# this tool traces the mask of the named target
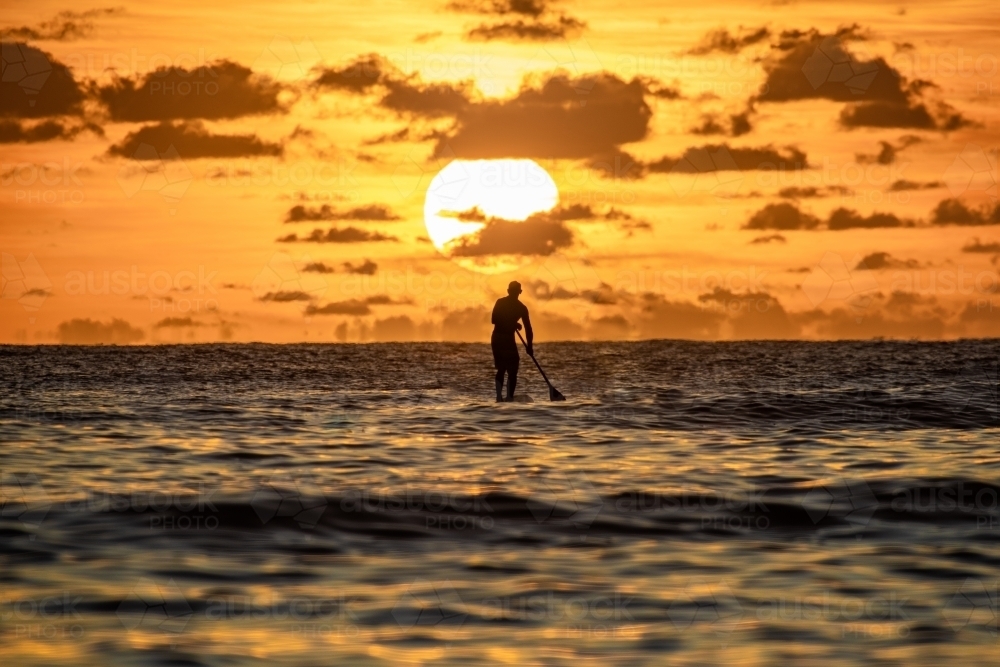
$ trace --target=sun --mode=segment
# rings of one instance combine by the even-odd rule
[[[558,187],[546,170],[531,159],[499,159],[495,160],[455,160],[443,168],[430,183],[425,197],[424,216],[429,238],[441,253],[467,268],[488,273],[500,273],[513,270],[530,261],[530,257],[509,255],[456,256],[456,250],[473,241],[491,218],[522,222],[533,214],[551,210],[559,203]]]

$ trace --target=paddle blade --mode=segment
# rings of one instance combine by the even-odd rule
[[[556,388],[550,385],[549,388],[549,395],[550,401],[565,401],[566,399]]]

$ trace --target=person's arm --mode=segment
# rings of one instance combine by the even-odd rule
[[[522,317],[524,325],[526,337],[526,344],[527,350],[530,356],[533,356],[533,332],[527,308],[525,308]]]
[[[499,300],[495,305],[491,316],[491,324],[496,325],[497,323],[497,308],[499,304]]]

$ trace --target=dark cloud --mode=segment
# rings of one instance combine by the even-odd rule
[[[527,283],[527,289],[533,298],[542,301],[558,301],[576,299],[596,305],[613,305],[619,302],[619,295],[607,283],[601,283],[595,289],[571,290],[557,283],[554,287],[544,280],[534,280]]]
[[[867,127],[890,128],[937,129],[937,123],[924,104],[917,104],[913,105],[876,101],[849,104],[841,111],[840,118],[841,124],[848,128]]]
[[[72,11],[59,12],[53,18],[33,26],[22,26],[0,30],[0,39],[6,40],[59,41],[70,41],[88,36],[94,28],[93,18],[119,14],[125,11],[121,8],[99,8],[80,12]]]
[[[162,67],[142,77],[119,79],[110,85],[98,88],[95,94],[106,106],[112,119],[116,121],[142,121],[196,119],[226,119],[257,114],[267,114],[285,111],[278,98],[283,89],[281,85],[266,76],[256,74],[242,65],[226,60],[222,60],[188,70],[182,67]]]
[[[481,25],[470,30],[466,34],[466,38],[472,41],[541,41],[574,37],[583,32],[587,24],[579,19],[566,15],[560,15],[549,19],[536,19],[530,20],[520,19]]]
[[[919,190],[934,189],[944,187],[944,182],[936,181],[921,183],[902,179],[892,183],[888,190],[888,191],[893,192]]]
[[[701,125],[692,129],[691,132],[698,135],[726,135],[734,137],[749,133],[752,129],[748,112],[744,112],[739,114],[731,115],[727,121],[727,125],[723,125],[718,118],[711,116],[703,116]]]
[[[647,221],[635,218],[633,215],[624,211],[611,207],[608,212],[604,215],[604,219],[615,223],[617,227],[628,232],[628,236],[632,236],[633,232],[639,230],[648,231],[652,229],[652,225]]]
[[[399,113],[428,117],[455,116],[474,102],[475,88],[471,81],[463,81],[452,83],[425,83],[416,75],[406,75],[385,58],[373,53],[361,57],[341,67],[328,68],[322,71],[313,83],[314,88],[344,91],[359,94],[377,90],[381,95],[380,106]],[[370,143],[381,143],[401,140],[407,137],[409,128],[404,128],[398,132],[382,137]]]
[[[194,320],[190,317],[167,317],[154,324],[154,328],[187,328],[203,326],[203,324]]]
[[[779,234],[772,234],[754,238],[750,243],[753,244],[766,244],[774,242],[782,243],[786,243],[786,238]]]
[[[902,269],[915,269],[920,267],[920,263],[915,260],[899,260],[893,257],[888,252],[874,252],[863,257],[853,269],[854,271],[869,270]]]
[[[571,245],[573,241],[572,231],[565,225],[566,213],[562,210],[534,214],[523,221],[513,221],[500,218],[488,218],[476,209],[456,214],[459,219],[485,222],[485,226],[473,235],[460,238],[447,248],[452,256],[474,257],[505,254],[547,256],[559,249]]]
[[[902,104],[909,102],[903,77],[882,58],[864,59],[845,49],[848,42],[864,41],[857,25],[842,28],[831,34],[824,34],[814,29],[807,31],[784,31],[775,49],[775,54],[765,65],[767,76],[763,93],[757,98],[761,101],[780,102],[808,99],[825,99],[842,102],[853,102],[863,95],[865,99]]]
[[[371,242],[398,241],[398,238],[375,231],[371,231],[349,226],[341,228],[331,228],[325,231],[320,229],[314,229],[310,235],[300,238],[295,233],[279,238],[278,242],[288,243],[295,242],[328,243],[341,244]]]
[[[875,338],[924,339],[940,338],[946,331],[945,319],[949,316],[932,297],[923,297],[915,294],[896,291],[887,298],[880,295],[875,296],[871,305],[863,311],[863,316],[840,307],[830,312],[811,311],[799,314],[795,319],[804,327],[810,329],[812,334],[820,338],[858,340]]]
[[[350,274],[365,275],[374,275],[377,271],[378,265],[374,262],[365,258],[364,262],[356,265],[346,261],[343,265],[345,271]]]
[[[720,328],[726,317],[724,311],[700,307],[690,303],[669,301],[658,295],[648,294],[643,297],[642,313],[638,323],[639,337],[651,339],[717,340],[720,336]]]
[[[279,156],[284,153],[281,145],[264,141],[253,135],[221,135],[211,134],[199,121],[178,123],[162,122],[156,125],[149,125],[129,133],[120,143],[110,147],[107,153],[139,160],[157,159],[173,145],[182,159],[266,156]],[[160,155],[153,152],[140,150],[143,145],[153,146]]]
[[[730,135],[736,137],[750,132],[752,128],[749,118],[749,112],[743,112],[743,113],[732,115],[730,117]]]
[[[443,341],[461,341],[478,342],[488,339],[490,334],[490,314],[484,307],[472,307],[448,312],[443,319],[441,325],[442,337]]]
[[[893,145],[885,141],[879,141],[881,148],[878,154],[873,155],[857,154],[855,159],[861,164],[881,164],[888,165],[895,161],[897,151]]]
[[[627,82],[608,72],[573,77],[561,72],[539,79],[528,78],[514,97],[501,100],[481,99],[471,81],[452,83],[425,83],[416,75],[406,76],[381,56],[369,54],[343,67],[324,70],[314,82],[314,87],[358,93],[378,93],[380,107],[414,118],[453,118],[452,128],[429,135],[437,141],[433,157],[484,158],[586,158],[619,154],[619,145],[646,138],[651,112],[644,96],[657,94],[650,80],[635,78]],[[374,141],[390,141],[411,135],[406,133],[382,136]]]
[[[962,327],[962,333],[968,337],[991,338],[1000,338],[1000,318],[995,307],[992,302],[980,299],[976,302],[967,304],[959,317],[959,322]]]
[[[717,286],[712,292],[700,295],[698,301],[727,314],[726,326],[732,331],[732,337],[744,340],[777,339],[787,339],[799,336],[799,328],[776,298],[767,293],[760,292],[736,293]]]
[[[269,302],[284,303],[302,301],[311,301],[313,297],[304,291],[298,290],[270,292],[263,295],[259,300],[265,302]]]
[[[661,295],[648,293],[621,299],[641,309],[626,320],[619,315],[612,315],[606,324],[612,329],[597,335],[601,328],[592,326],[588,330],[563,316],[552,316],[541,310],[535,319],[546,322],[545,330],[559,328],[558,338],[579,339],[586,337],[627,337],[636,332],[641,339],[666,338],[704,340],[737,339],[787,339],[805,336],[826,339],[869,339],[878,337],[935,339],[947,335],[995,336],[1000,334],[1000,319],[987,303],[970,303],[957,312],[946,309],[935,297],[897,290],[885,295],[875,292],[861,308],[837,308],[827,312],[817,310],[789,313],[778,299],[764,291],[736,292],[721,287],[699,296],[695,304],[671,301]],[[916,262],[896,260],[885,253],[873,253],[865,260],[873,266],[859,265],[856,270],[879,268],[916,268]]]
[[[0,83],[0,116],[7,117],[32,118],[66,115],[80,115],[85,94],[69,69],[50,54],[25,43],[3,41],[0,45],[3,67]]]
[[[563,315],[539,310],[535,310],[531,317],[537,332],[545,332],[545,341],[580,340],[584,339],[584,327],[579,323]],[[490,321],[487,316],[486,322]]]
[[[367,146],[378,145],[390,143],[396,143],[406,141],[411,138],[411,127],[405,127],[395,132],[390,132],[379,136],[372,139],[366,140],[362,143]]]
[[[800,210],[795,204],[787,203],[767,204],[751,217],[741,228],[748,230],[814,230],[823,228],[820,218]],[[838,208],[831,213],[825,224],[825,228],[834,231],[858,228],[878,228],[911,227],[915,225],[912,221],[903,220],[892,214],[875,213],[866,216],[845,208]]]
[[[958,199],[945,199],[940,202],[932,213],[931,224],[939,225],[978,226],[1000,224],[1000,203],[991,209],[987,204],[977,208],[971,208]]]
[[[535,248],[530,252],[500,253],[482,252],[477,240],[465,240],[470,244],[469,248],[461,253],[484,254],[549,254],[555,246],[540,248],[536,244],[548,234],[551,242],[568,245],[571,241],[571,232],[561,224],[568,221],[585,222],[609,222],[630,234],[636,230],[651,230],[651,223],[636,218],[627,212],[613,207],[602,213],[595,211],[591,206],[582,204],[572,204],[567,206],[560,205],[548,211],[532,215],[524,222],[510,221],[492,218],[486,215],[477,207],[461,212],[443,210],[438,214],[445,217],[453,217],[466,222],[478,222],[487,223],[487,227],[492,226],[489,232],[485,230],[488,247],[492,247],[500,241],[494,236],[504,230],[511,230],[519,236],[518,240],[510,242],[518,244],[525,243],[525,248]],[[529,229],[516,229],[510,225],[520,225],[529,223]],[[570,239],[566,238],[563,232],[570,233]]]
[[[362,299],[353,299],[337,302],[331,302],[322,306],[318,306],[311,304],[306,308],[305,315],[342,315],[361,316],[371,314],[371,305],[406,305],[412,302],[408,300],[395,300],[387,295],[375,295]]]
[[[355,264],[348,262],[343,263],[342,267],[345,273],[349,274],[366,275],[374,275],[377,271],[378,265],[371,260],[365,259],[363,263]],[[306,264],[302,270],[306,272],[325,274],[332,274],[337,270],[323,262],[312,262]]]
[[[564,38],[578,35],[587,26],[584,22],[565,14],[553,10],[552,3],[547,0],[466,0],[449,3],[448,8],[454,11],[503,17],[504,20],[483,24],[469,30],[466,34],[467,39],[477,41],[507,40],[512,41],[537,41]]]
[[[413,40],[415,43],[419,43],[421,44],[431,42],[444,34],[440,31],[430,31],[432,32],[423,33],[416,35]]]
[[[448,9],[452,11],[504,16],[510,14],[531,17],[538,17],[549,10],[550,4],[549,0],[456,0],[448,4]]]
[[[404,342],[412,341],[418,338],[420,331],[415,322],[409,317],[405,315],[400,315],[376,320],[372,328],[372,335],[374,339],[382,341],[391,342],[397,341]]]
[[[587,338],[591,340],[619,340],[629,337],[632,327],[629,321],[623,315],[606,315],[595,319],[591,322],[587,334]]]
[[[409,305],[413,303],[410,299],[406,298],[398,299],[394,299],[387,295],[382,294],[378,295],[374,295],[366,298],[365,302],[370,305]]]
[[[89,123],[74,125],[69,125],[56,121],[45,121],[32,125],[23,124],[17,121],[5,120],[0,120],[0,143],[34,143],[55,140],[71,140],[84,131],[91,131],[99,136],[103,136],[103,131],[99,126]]]
[[[1000,242],[991,242],[983,243],[978,238],[974,238],[961,248],[962,252],[967,253],[1000,253]]]
[[[972,123],[944,104],[939,104],[933,115],[921,100],[922,92],[933,85],[926,81],[917,80],[910,82],[881,57],[868,58],[856,55],[846,48],[847,43],[865,40],[858,26],[852,25],[827,35],[816,30],[783,32],[773,57],[764,65],[767,75],[763,93],[756,99],[763,102],[783,102],[811,99],[823,99],[848,103],[840,115],[841,124],[846,128],[868,127],[954,130]]]
[[[374,204],[355,207],[341,211],[335,210],[328,203],[316,208],[311,208],[298,204],[288,211],[285,218],[285,223],[292,223],[306,221],[332,221],[337,220],[372,221],[395,221],[403,219],[394,213],[388,206],[381,204]]]
[[[144,332],[122,319],[116,318],[107,323],[95,320],[77,318],[61,323],[57,329],[57,336],[60,343],[74,345],[117,344],[126,344],[138,342],[144,338]]]
[[[647,88],[637,79],[626,82],[611,74],[599,73],[572,78],[564,74],[551,75],[537,87],[525,84],[514,98],[499,101],[491,100],[470,105],[456,116],[456,127],[439,139],[434,154],[440,157],[450,152],[459,158],[585,158],[616,153],[621,144],[642,140],[647,134],[651,111],[644,98]]]
[[[572,204],[570,205],[559,205],[548,211],[539,213],[532,216],[557,221],[569,221],[594,220],[602,217],[613,220],[629,215],[612,207],[605,216],[600,216],[590,205],[580,204]],[[477,207],[466,211],[456,213],[445,211],[440,214],[447,217],[455,217],[460,220],[486,222],[488,218]]]
[[[770,170],[776,169],[787,170],[801,170],[809,167],[806,154],[793,147],[786,148],[784,153],[769,146],[758,148],[737,148],[723,144],[689,148],[679,157],[665,157],[645,165],[645,172],[660,173],[666,172],[699,174],[720,171]]]
[[[850,190],[842,186],[829,186],[824,188],[820,188],[811,186],[806,187],[793,186],[779,189],[779,196],[786,199],[820,198],[835,195],[842,195],[849,194]]]
[[[454,116],[466,110],[475,96],[474,88],[471,82],[421,84],[414,76],[406,80],[389,79],[385,83],[386,92],[380,103],[386,108],[399,113],[406,113],[431,117]]]
[[[344,67],[323,69],[313,83],[314,87],[348,91],[358,93],[365,92],[374,87],[385,82],[402,78],[402,74],[380,55],[372,53],[358,58]]]
[[[796,205],[785,203],[769,204],[753,215],[750,219],[742,228],[749,230],[789,230],[814,229],[819,226],[820,221],[817,217],[799,210]]]
[[[835,231],[862,228],[866,229],[881,228],[908,227],[914,226],[913,222],[901,219],[894,214],[876,213],[866,216],[845,208],[838,208],[831,213],[827,222],[827,229]]]
[[[749,46],[765,40],[771,35],[767,27],[745,29],[741,28],[737,35],[730,34],[727,29],[719,29],[707,33],[698,44],[687,52],[690,55],[707,55],[713,53],[723,53],[734,54]]]
[[[919,137],[912,135],[905,135],[901,138],[898,146],[886,141],[879,141],[880,149],[878,153],[873,155],[861,154],[856,154],[856,160],[861,164],[881,164],[886,165],[894,163],[899,152],[912,145],[921,141]]]
[[[663,85],[660,81],[652,77],[639,77],[639,79],[645,87],[647,94],[660,99],[675,100],[684,98],[678,88]]]
[[[354,299],[338,302],[332,302],[322,306],[308,305],[304,314],[309,315],[346,315],[361,316],[370,314],[371,310],[368,304],[364,301]]]
[[[336,270],[322,262],[309,262],[302,268],[303,272],[326,274],[334,273]]]

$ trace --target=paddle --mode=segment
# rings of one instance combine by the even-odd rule
[[[531,357],[547,384],[549,389],[549,395],[550,401],[565,401],[566,399],[550,382],[534,355],[529,352],[529,356]],[[527,345],[524,339],[521,335],[520,331],[516,330],[518,337],[525,346],[526,351],[528,351]]]

